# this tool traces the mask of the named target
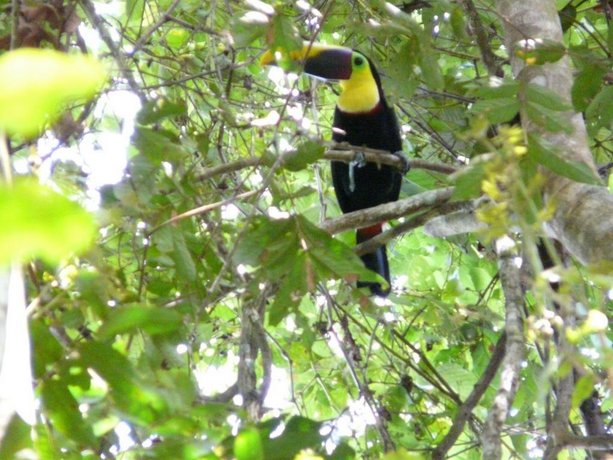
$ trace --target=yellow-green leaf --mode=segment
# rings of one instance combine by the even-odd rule
[[[237,460],[263,460],[264,457],[262,441],[258,430],[254,428],[249,428],[240,432],[234,440],[234,454]]]
[[[32,137],[42,131],[46,124],[54,122],[58,118],[66,104],[81,99],[86,99],[94,95],[101,87],[106,79],[106,73],[103,65],[93,58],[81,55],[72,55],[52,50],[23,48],[3,54],[0,58],[0,129],[12,135],[20,135],[26,137]]]
[[[43,186],[32,180],[19,180],[13,187],[4,186],[0,187],[0,214],[4,220],[0,228],[0,265],[35,257],[40,257],[49,262],[54,263],[71,254],[86,249],[93,241],[96,229],[92,216],[76,203],[48,188]]]

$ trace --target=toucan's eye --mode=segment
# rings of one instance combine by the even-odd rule
[[[359,66],[361,66],[364,62],[364,58],[360,56],[355,56],[353,59],[353,61],[354,65]]]

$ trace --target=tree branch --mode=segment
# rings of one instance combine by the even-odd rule
[[[125,78],[131,91],[135,93],[143,103],[147,101],[135,80],[131,71],[128,67],[125,61],[125,57],[122,51],[117,47],[110,34],[106,28],[102,19],[96,12],[95,7],[91,0],[80,0],[81,5],[89,20],[93,26],[97,29],[101,39],[108,47],[111,54],[115,60],[123,77]]]
[[[477,10],[472,0],[462,0],[461,2],[469,18],[471,28],[474,30],[476,36],[476,40],[480,50],[482,58],[490,76],[504,77],[502,71],[496,62],[496,55],[491,51],[490,41],[481,21]]]
[[[408,198],[366,209],[345,214],[341,216],[323,222],[320,227],[330,233],[335,234],[350,229],[367,227],[374,224],[404,216],[411,213],[420,211],[434,206],[441,205],[449,201],[453,192],[453,187],[448,187],[421,193]]]
[[[478,383],[474,387],[470,395],[459,408],[449,431],[443,440],[432,453],[432,460],[441,460],[445,459],[448,451],[455,443],[462,432],[466,423],[472,415],[472,411],[490,385],[495,376],[505,354],[506,340],[506,334],[503,332],[497,343],[487,367]]]
[[[397,155],[393,155],[386,151],[330,142],[324,143],[330,148],[324,154],[323,159],[333,161],[342,161],[348,163],[355,160],[356,155],[359,153],[363,154],[365,161],[379,164],[392,166],[401,170],[404,168],[404,164]],[[270,165],[270,161],[263,157],[254,157],[238,160],[206,169],[198,175],[197,180],[201,181],[209,179],[218,175],[234,172],[250,167]],[[457,172],[458,168],[443,163],[439,163],[418,159],[410,159],[409,161],[412,169],[422,169],[445,174],[452,174]],[[291,154],[296,153],[293,151],[287,154]]]
[[[522,316],[524,294],[521,285],[519,269],[515,261],[516,257],[512,240],[508,237],[503,237],[497,241],[496,248],[499,255],[500,273],[500,278],[505,297],[505,308],[506,312],[505,325],[505,332],[507,336],[507,341],[505,353],[502,364],[502,369],[499,388],[492,407],[489,412],[482,437],[483,455],[484,460],[497,460],[501,458],[501,436],[502,426],[508,415],[512,405],[519,382],[519,376],[524,353],[524,340]]]
[[[463,202],[451,202],[439,206],[435,206],[429,210],[416,216],[406,217],[403,222],[360,244],[353,247],[357,255],[361,255],[372,252],[380,246],[406,233],[424,225],[439,216],[465,209],[471,204]]]

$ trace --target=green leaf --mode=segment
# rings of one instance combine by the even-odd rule
[[[270,44],[271,50],[283,50],[287,53],[301,49],[303,45],[303,41],[295,25],[295,19],[282,14],[276,14],[272,20],[272,41]]]
[[[408,39],[400,48],[397,53],[390,50],[392,54],[388,55],[388,65],[386,72],[389,76],[387,85],[391,91],[390,96],[394,96],[397,98],[411,98],[419,86],[420,81],[414,70],[418,64],[418,48],[414,39]]]
[[[573,409],[578,409],[582,402],[592,395],[596,381],[594,374],[588,373],[581,376],[577,382],[574,388],[571,403]]]
[[[183,282],[194,282],[197,278],[197,269],[193,258],[188,248],[184,237],[182,233],[178,231],[173,232],[174,247],[174,251],[171,252],[170,255],[174,262],[178,275]]]
[[[41,389],[42,401],[46,410],[46,414],[49,416],[54,428],[83,446],[95,446],[95,440],[93,432],[90,425],[84,421],[77,402],[64,383],[57,380],[50,379],[42,382]]]
[[[533,134],[528,134],[528,155],[538,163],[555,173],[559,175],[573,180],[579,182],[596,185],[600,183],[599,179],[593,173],[588,166],[581,162],[569,161],[564,159],[552,150],[552,146],[546,145],[544,141]]]
[[[422,45],[420,51],[419,60],[422,73],[422,79],[427,85],[427,86],[436,91],[440,91],[444,89],[444,81],[438,62],[438,52],[428,46]]]
[[[605,86],[594,98],[587,108],[586,111],[586,116],[590,124],[590,128],[594,127],[598,128],[599,127],[606,128],[612,130],[613,128],[613,105],[611,102],[613,99],[613,86]]]
[[[568,134],[572,133],[572,127],[568,118],[558,111],[552,110],[536,102],[528,101],[524,106],[529,119],[550,132],[564,132]]]
[[[269,29],[270,23],[270,17],[262,11],[249,11],[232,23],[232,36],[238,48],[250,45],[255,40],[264,36]]]
[[[562,58],[566,53],[566,47],[561,43],[556,41],[544,39],[532,40],[530,39],[527,47],[520,45],[515,47],[515,55],[530,65],[543,65],[541,64],[556,62]]]
[[[482,181],[485,176],[485,170],[483,164],[476,163],[468,167],[468,168],[457,175],[453,195],[453,200],[464,200],[480,196],[481,192]]]
[[[47,124],[55,122],[66,105],[77,100],[88,99],[98,92],[107,78],[106,71],[100,63],[91,57],[82,55],[72,55],[48,49],[21,48],[4,54],[0,57],[0,130],[5,130],[8,134],[32,137],[41,132]]]
[[[423,454],[416,452],[408,452],[403,449],[392,452],[388,452],[381,460],[423,460],[426,458]]]
[[[174,101],[162,98],[149,101],[145,103],[139,112],[137,118],[138,123],[144,125],[148,125],[156,123],[166,118],[182,116],[186,115],[187,111],[187,107],[184,101]]]
[[[39,319],[30,322],[30,328],[33,344],[36,351],[33,355],[33,365],[35,373],[35,377],[42,378],[47,370],[47,367],[61,360],[63,353],[63,348],[55,337],[50,331],[48,326]]]
[[[4,430],[3,436],[0,445],[0,458],[5,459],[19,458],[14,454],[24,449],[31,447],[32,444],[30,430],[31,432],[30,426],[25,423],[18,415],[14,414],[11,418],[10,421]]]
[[[591,102],[603,87],[603,77],[607,74],[607,69],[602,66],[596,65],[589,65],[579,73],[574,80],[571,91],[572,99],[575,110],[582,112],[586,110]],[[610,107],[612,104],[606,104]]]
[[[135,332],[137,329],[152,335],[163,334],[177,330],[182,325],[182,315],[175,311],[167,308],[160,308],[137,305],[132,305],[114,309],[108,315],[98,332],[98,336],[103,340],[110,339],[119,334]]]
[[[281,284],[275,296],[274,301],[268,310],[268,324],[271,326],[277,326],[287,315],[296,310],[302,299],[308,290],[309,278],[314,284],[315,275],[312,263],[308,259],[304,253],[301,253],[292,258],[292,262],[288,268],[288,272],[282,279]]]
[[[298,230],[306,245],[306,252],[312,262],[315,266],[318,279],[335,278],[354,279],[358,278],[364,281],[376,281],[377,279],[372,271],[366,269],[358,256],[354,253],[352,249],[340,241],[335,239],[328,233],[322,230],[300,215],[296,217]]]
[[[274,439],[269,438],[264,440],[264,448],[266,460],[284,460],[291,459],[303,449],[312,448],[318,448],[323,439],[319,432],[321,428],[321,423],[299,416],[294,416],[288,421],[282,434]]]
[[[534,84],[527,84],[525,87],[525,91],[526,99],[531,102],[539,105],[553,111],[567,111],[573,109],[570,105],[564,102],[557,93],[545,87]]]
[[[241,263],[253,266],[261,266],[270,278],[275,278],[287,274],[294,264],[299,247],[299,243],[294,220],[290,218],[274,220],[263,217],[252,219],[250,228],[238,244],[234,256],[236,263]]]
[[[283,155],[283,167],[291,171],[299,171],[305,168],[309,165],[324,157],[325,148],[321,143],[313,141],[307,140],[301,142],[298,146],[296,150]]]
[[[56,263],[76,252],[85,251],[94,240],[96,229],[92,216],[76,203],[50,189],[39,184],[35,180],[23,179],[15,182],[12,187],[0,186],[0,214],[6,224],[0,227],[0,265],[16,261],[23,261],[35,257],[39,257],[50,263]]]
[[[145,157],[155,165],[160,165],[163,161],[178,162],[184,159],[187,154],[183,147],[172,134],[143,127],[139,127],[136,131],[133,137],[133,141],[134,145],[141,153]]]
[[[241,431],[236,437],[234,441],[234,454],[237,460],[264,460],[264,451],[260,434],[256,428],[248,428]]]
[[[464,9],[458,6],[452,7],[450,18],[450,23],[452,27],[453,33],[456,38],[461,41],[470,40],[470,38],[467,33],[467,27],[466,23],[464,19],[465,13]]]
[[[144,386],[141,381],[137,380],[136,375],[142,377],[134,368],[128,359],[113,348],[105,344],[94,341],[89,341],[82,344],[78,351],[84,367],[91,368],[109,384],[111,398],[117,408],[132,420],[139,423],[150,424],[166,415],[166,403],[160,396]]]
[[[170,48],[177,50],[181,48],[188,43],[190,36],[189,32],[184,28],[174,27],[169,30],[166,35],[166,41]]]
[[[475,97],[485,99],[510,99],[508,98],[516,99],[518,95],[520,86],[518,82],[512,81],[504,81],[501,83],[495,85],[488,81],[484,84],[482,84],[474,90],[472,92]]]
[[[491,124],[498,124],[511,121],[518,114],[520,107],[520,101],[515,97],[511,98],[487,99],[477,101],[471,108],[472,113],[484,115]]]

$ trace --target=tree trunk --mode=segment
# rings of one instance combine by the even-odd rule
[[[556,202],[556,212],[546,229],[550,236],[560,241],[566,249],[583,263],[593,263],[601,261],[613,261],[613,197],[606,188],[578,183],[546,171],[545,200]],[[518,80],[542,86],[557,93],[564,101],[570,103],[573,79],[569,60],[567,56],[554,63],[527,66],[514,52],[520,42],[526,39],[562,41],[562,31],[554,0],[521,1],[515,0],[497,0],[496,5],[505,28],[505,45],[509,53],[514,76]],[[526,117],[522,117],[522,124],[527,133],[537,133],[554,147],[567,160],[583,162],[595,172],[596,170],[588,144],[586,129],[581,113],[568,112],[563,115],[573,129],[571,134],[546,132],[533,124]]]

